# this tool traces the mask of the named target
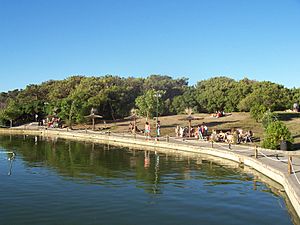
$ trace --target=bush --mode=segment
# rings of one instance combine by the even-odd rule
[[[285,141],[289,143],[293,143],[294,140],[293,139],[291,133],[283,122],[279,121],[273,121],[275,122],[271,122],[267,127],[264,134],[264,139],[262,145],[262,147],[272,149],[279,149],[280,143],[281,141]],[[291,148],[291,146],[288,146],[288,148]]]
[[[278,120],[278,118],[277,114],[272,112],[269,109],[268,111],[264,113],[261,119],[261,122],[265,130],[267,128],[269,124]]]
[[[250,109],[250,113],[251,117],[255,119],[257,121],[255,122],[260,122],[262,119],[267,110],[267,108],[263,105],[256,105],[254,106]]]

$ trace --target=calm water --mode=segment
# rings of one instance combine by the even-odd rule
[[[133,150],[104,145],[94,145],[90,143],[82,143],[63,140],[42,140],[38,138],[26,136],[0,136],[0,151],[15,151],[18,157],[13,161],[7,160],[8,154],[0,153],[0,181],[1,185],[0,200],[0,224],[148,224],[289,224],[298,223],[298,218],[292,217],[289,213],[282,195],[278,195],[276,190],[259,181],[254,176],[245,172],[243,168],[234,168],[228,165],[220,165],[207,160],[200,156],[195,157]]]

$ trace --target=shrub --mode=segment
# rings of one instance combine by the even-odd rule
[[[255,119],[257,121],[255,122],[260,122],[267,110],[267,108],[263,105],[256,105],[252,107],[251,106],[250,113],[251,117]]]
[[[278,149],[281,141],[285,141],[289,143],[293,143],[294,140],[293,139],[291,133],[283,122],[279,121],[274,121],[270,123],[265,130],[263,144],[262,142],[262,147],[272,149]],[[292,146],[288,146],[289,148]]]
[[[272,112],[269,110],[267,111],[263,114],[263,115],[261,119],[261,122],[265,130],[267,128],[269,124],[278,120],[278,118],[277,114]]]

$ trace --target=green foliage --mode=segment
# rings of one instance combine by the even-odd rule
[[[233,102],[232,96],[235,96],[234,90],[237,84],[235,80],[225,77],[217,77],[198,82],[196,89],[196,98],[198,103],[201,107],[203,111],[210,112],[221,111],[225,110],[230,112],[235,110],[237,103]]]
[[[262,145],[265,148],[274,149],[278,149],[281,141],[286,141],[290,143],[293,143],[293,139],[291,133],[283,122],[279,121],[273,121],[275,122],[271,122],[266,129],[264,135],[264,139]]]
[[[265,82],[257,82],[253,84],[253,91],[249,94],[243,99],[241,101],[238,105],[239,110],[242,111],[248,111],[253,107],[256,105],[263,105],[268,109],[272,111],[278,110],[282,110],[286,109],[291,108],[291,102],[290,93],[289,89],[285,88],[284,87],[284,86],[269,82],[263,81]]]
[[[293,88],[291,91],[291,95],[292,103],[298,103],[299,105],[300,101],[300,88]]]
[[[267,111],[263,114],[263,115],[261,119],[261,122],[264,128],[266,129],[269,125],[269,124],[278,120],[278,117],[276,113],[272,112],[269,110]]]
[[[250,113],[251,117],[255,119],[257,123],[258,122],[261,122],[262,119],[267,110],[267,108],[263,105],[255,105],[250,109]]]
[[[153,117],[156,116],[157,110],[160,115],[163,103],[163,102],[162,98],[164,93],[163,91],[148,90],[145,94],[140,96],[136,98],[136,105],[138,108],[138,114],[144,116],[148,118],[149,116]]]
[[[172,103],[173,99],[177,96],[180,96],[186,92],[184,91],[188,89],[188,85],[187,78],[171,79],[173,78],[169,76],[155,75],[151,75],[146,79],[144,80],[143,89],[143,93],[144,93],[150,90],[161,91],[165,94],[161,97],[164,102],[161,109],[161,113],[165,115],[171,114],[177,111],[172,107]]]
[[[269,82],[259,82],[250,80],[246,78],[242,80],[238,81],[225,77],[217,77],[206,80],[199,81],[196,86],[188,86],[187,78],[183,78],[173,79],[172,77],[163,75],[152,75],[146,78],[134,78],[132,77],[124,78],[117,76],[108,75],[95,77],[73,76],[63,80],[52,80],[44,82],[38,85],[29,85],[23,90],[17,90],[0,93],[0,121],[6,125],[11,118],[18,124],[34,121],[34,115],[38,114],[40,119],[50,115],[56,114],[65,121],[74,122],[81,122],[85,121],[85,116],[89,114],[92,107],[97,109],[98,113],[106,119],[113,119],[123,118],[129,115],[132,108],[138,107],[141,115],[148,116],[156,116],[157,99],[153,97],[153,92],[160,91],[164,94],[159,99],[159,115],[168,115],[176,113],[183,113],[186,108],[192,108],[194,112],[214,112],[218,110],[223,110],[227,112],[238,111],[248,111],[252,108],[262,105],[267,109],[276,110],[291,108],[293,103],[300,101],[300,89],[294,89],[290,90],[280,85]],[[262,116],[258,116],[258,121]],[[255,115],[259,112],[254,112]]]
[[[17,102],[13,100],[9,99],[7,103],[7,105],[5,109],[0,111],[0,119],[2,124],[5,125],[7,121],[12,120],[14,121],[18,119],[22,114],[19,104],[17,104]]]
[[[196,99],[196,92],[195,88],[191,87],[188,87],[182,95],[175,96],[173,100],[172,105],[173,108],[176,113],[184,113],[184,110],[187,108],[192,108],[194,112],[198,112],[200,111],[200,107]]]

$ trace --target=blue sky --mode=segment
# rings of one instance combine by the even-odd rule
[[[290,87],[300,87],[300,0],[161,0],[0,0],[0,92],[24,87],[28,84],[39,83],[51,79],[63,79],[72,75],[103,75],[108,74],[124,76],[145,77],[151,74],[169,75],[173,77],[188,77],[191,85],[198,81],[220,75],[231,77],[238,80],[246,77],[257,80],[269,80]]]

